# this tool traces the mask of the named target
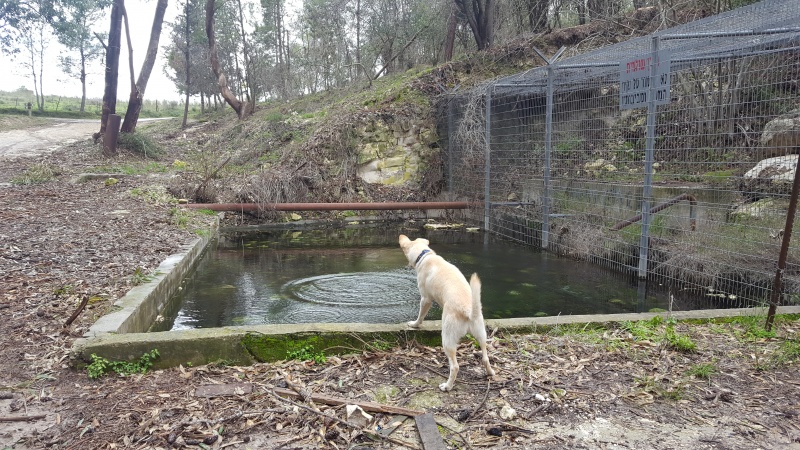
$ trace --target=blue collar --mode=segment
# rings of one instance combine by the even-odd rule
[[[415,267],[417,266],[424,256],[428,254],[432,250],[426,249],[420,253],[415,262]]]

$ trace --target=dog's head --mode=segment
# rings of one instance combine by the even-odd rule
[[[429,240],[422,238],[418,238],[414,240],[411,240],[406,236],[402,234],[399,237],[399,244],[409,262],[409,266],[414,267],[417,260],[422,252],[426,250],[431,253],[435,253],[429,248]]]

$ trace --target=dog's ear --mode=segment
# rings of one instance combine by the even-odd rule
[[[429,240],[422,238],[420,238],[416,239],[420,242],[424,243],[425,246],[429,246],[430,242]]]

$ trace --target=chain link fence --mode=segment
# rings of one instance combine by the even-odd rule
[[[558,61],[558,53],[545,65],[448,98],[440,117],[447,134],[445,172],[449,196],[475,202],[469,216],[491,233],[536,248],[603,265],[670,291],[677,309],[768,305],[775,280],[787,225],[794,176],[800,147],[800,10],[796,0],[767,0],[719,15]],[[800,304],[800,243],[786,247],[781,304]]]

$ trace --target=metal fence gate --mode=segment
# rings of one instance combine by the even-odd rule
[[[792,184],[800,148],[800,8],[795,0],[769,0],[556,62],[557,54],[544,66],[448,98],[441,124],[447,129],[446,188],[452,196],[482,205],[471,213],[492,234],[569,257],[589,260],[661,284],[679,300],[723,306],[750,306],[767,304],[772,291],[787,218]],[[783,304],[800,304],[800,244],[789,246],[781,299]]]

